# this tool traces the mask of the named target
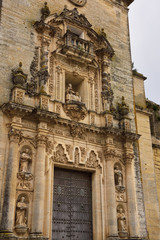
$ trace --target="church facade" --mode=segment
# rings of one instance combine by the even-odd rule
[[[0,182],[0,239],[16,239],[67,240],[112,240],[127,239],[142,240],[146,239],[158,240],[159,230],[155,232],[159,219],[158,215],[155,223],[149,222],[150,216],[146,210],[144,191],[148,191],[142,184],[141,172],[142,173],[137,142],[140,138],[135,119],[135,107],[128,21],[128,7],[133,0],[80,0],[48,0],[48,2],[29,0],[22,1],[18,0],[13,1],[7,0],[1,2],[1,68],[0,121],[2,128],[0,135]]]

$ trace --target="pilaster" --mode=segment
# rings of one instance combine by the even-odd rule
[[[45,164],[46,144],[47,137],[46,136],[47,132],[46,127],[47,129],[47,124],[43,122],[44,123],[41,122],[38,126],[37,145],[37,153],[35,169],[35,178],[34,193],[33,210],[32,225],[32,229],[31,236],[34,237],[34,236],[37,237],[36,239],[39,237],[43,239],[43,232],[44,212],[44,207],[45,187]]]
[[[18,166],[19,168],[18,161],[18,146],[21,135],[21,118],[20,118],[16,121],[17,118],[13,118],[12,121],[8,135],[9,139],[9,148],[8,161],[7,166],[5,183],[4,196],[3,210],[2,215],[1,227],[0,234],[1,232],[0,238],[4,232],[6,237],[9,234],[10,237],[14,237],[13,232],[15,210],[16,198],[16,185]]]
[[[133,168],[132,164],[134,157],[132,143],[130,142],[126,142],[124,146],[125,156],[126,174],[126,189],[127,193],[128,211],[128,219],[129,225],[128,223],[129,229],[130,237],[137,237],[138,235],[138,227],[136,215],[137,214],[136,205],[135,187],[134,182]]]
[[[105,155],[105,175],[106,187],[106,191],[107,197],[106,195],[107,203],[107,210],[108,228],[108,236],[111,237],[118,237],[117,226],[117,221],[116,202],[115,190],[114,175],[114,165],[115,149],[113,144],[113,140],[111,137],[107,139]]]

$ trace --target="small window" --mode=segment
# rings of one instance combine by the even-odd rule
[[[67,27],[67,31],[68,30],[75,34],[76,35],[78,36],[76,37],[80,37],[78,38],[84,39],[84,32],[80,29],[76,28],[72,26],[68,25]]]

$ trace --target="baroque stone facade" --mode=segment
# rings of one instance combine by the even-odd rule
[[[1,66],[2,72],[0,102],[1,106],[0,121],[2,128],[0,135],[1,146],[0,151],[0,220],[0,239],[19,239],[64,240],[84,239],[91,240],[148,239],[147,231],[150,227],[150,223],[146,222],[148,212],[144,210],[143,192],[137,142],[140,136],[136,131],[133,91],[133,81],[130,54],[128,22],[128,7],[133,0],[94,0],[80,0],[50,0],[46,3],[31,0],[15,1],[6,0],[2,1],[1,12],[2,41],[1,50],[2,57]],[[151,240],[156,240],[151,230]]]

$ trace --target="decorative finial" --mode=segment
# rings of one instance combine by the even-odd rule
[[[101,31],[101,36],[105,37],[106,39],[106,34],[104,30],[104,28],[102,28]]]
[[[41,10],[42,15],[41,18],[43,21],[50,15],[50,11],[48,6],[47,5],[47,1],[46,3],[45,1],[44,6]]]
[[[19,85],[24,87],[26,84],[27,78],[27,74],[24,73],[22,69],[22,62],[19,62],[19,67],[17,69],[13,70],[12,71],[12,80],[14,85]]]
[[[118,103],[118,110],[121,116],[122,115],[123,116],[128,114],[129,112],[129,106],[126,104],[124,96],[122,96],[122,100],[121,103]]]

